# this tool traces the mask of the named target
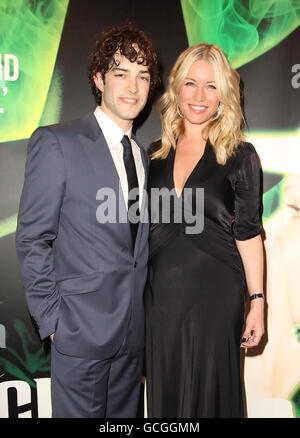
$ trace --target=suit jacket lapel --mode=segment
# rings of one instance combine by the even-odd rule
[[[83,125],[82,134],[79,134],[79,138],[85,152],[96,175],[102,172],[105,172],[105,187],[112,189],[116,196],[116,205],[117,221],[119,217],[123,218],[122,226],[120,228],[123,239],[126,240],[128,247],[131,247],[131,233],[129,224],[127,220],[127,212],[124,198],[120,183],[120,179],[108,146],[104,136],[93,113],[89,113],[86,117],[82,119]],[[124,229],[126,230],[124,235]]]
[[[148,158],[146,153],[143,149],[139,144],[135,136],[133,134],[132,137],[140,149],[143,164],[145,177],[144,180],[143,195],[141,207],[140,218],[135,244],[134,253],[138,252],[137,251],[141,236],[143,224],[148,222],[149,221],[148,214],[148,201],[147,192],[148,170]]]
[[[112,171],[110,174],[111,178],[110,178],[108,187],[114,186],[115,189],[119,184],[119,177],[106,141],[104,136],[95,117],[93,113],[90,113],[87,117],[83,119],[84,123],[83,130],[83,135],[80,135],[80,139],[88,154],[93,167],[96,173],[98,174],[104,164],[105,165],[110,167]]]

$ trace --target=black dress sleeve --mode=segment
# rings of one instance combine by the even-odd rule
[[[233,233],[236,240],[246,240],[252,238],[261,233],[262,229],[262,221],[261,217],[262,213],[262,173],[258,156],[255,149],[252,144],[247,143],[238,151],[235,185],[235,199],[234,203],[235,207],[235,216],[233,224]]]

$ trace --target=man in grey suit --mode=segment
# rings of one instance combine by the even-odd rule
[[[19,212],[16,244],[28,306],[42,339],[51,337],[51,380],[53,417],[78,417],[93,418],[136,417],[142,373],[144,332],[143,291],[147,273],[148,239],[146,192],[148,156],[131,133],[132,122],[145,106],[149,94],[159,82],[157,56],[152,44],[143,32],[131,25],[109,28],[96,43],[89,67],[89,79],[98,104],[94,112],[79,120],[36,129],[29,141],[24,183]],[[116,194],[107,201],[107,193]],[[106,218],[103,213],[106,208],[110,210]],[[138,196],[132,200],[132,193]]]

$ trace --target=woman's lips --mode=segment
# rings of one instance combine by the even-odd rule
[[[198,113],[204,112],[209,107],[202,105],[192,105],[190,104],[189,106],[192,111]]]

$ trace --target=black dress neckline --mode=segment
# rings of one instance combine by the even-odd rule
[[[207,154],[209,143],[207,140],[206,142],[202,156],[201,156],[188,176],[182,189],[179,196],[178,195],[176,191],[174,177],[174,169],[176,153],[176,149],[172,148],[171,146],[168,159],[170,156],[169,163],[169,172],[171,179],[171,188],[174,189],[176,195],[179,200],[182,196],[184,190],[202,162],[204,158]]]

